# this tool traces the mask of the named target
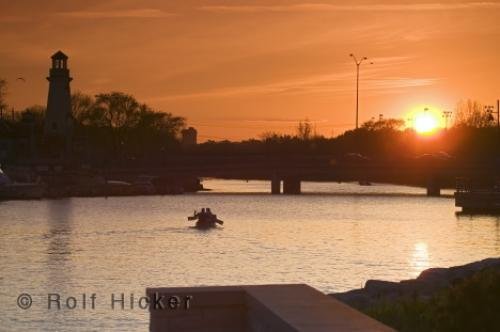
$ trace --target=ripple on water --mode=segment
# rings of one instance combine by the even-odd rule
[[[500,218],[493,216],[474,217],[455,215],[454,201],[449,198],[426,198],[423,189],[380,185],[361,187],[351,184],[303,184],[307,194],[298,196],[273,196],[266,194],[205,193],[196,195],[141,197],[83,198],[53,200],[1,202],[0,214],[0,261],[2,268],[0,279],[0,325],[7,330],[20,329],[67,330],[147,330],[148,312],[139,311],[117,312],[103,306],[94,312],[88,311],[47,313],[43,308],[34,305],[33,310],[20,312],[15,305],[16,297],[23,292],[38,294],[36,299],[40,305],[46,292],[60,292],[69,296],[85,292],[96,293],[105,302],[112,292],[143,294],[145,287],[281,283],[307,283],[325,292],[336,292],[359,287],[368,279],[402,280],[414,277],[427,267],[457,265],[500,254]],[[210,207],[225,221],[224,227],[208,231],[193,229],[186,218],[195,208]],[[220,191],[249,189],[267,193],[269,183],[210,180],[205,184]]]

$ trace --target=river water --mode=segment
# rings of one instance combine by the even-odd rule
[[[269,182],[253,181],[205,180],[204,185],[214,191],[195,194],[172,196],[120,197],[0,202],[0,330],[87,331],[91,330],[144,331],[148,329],[149,312],[129,305],[131,293],[135,299],[143,295],[145,287],[285,283],[306,283],[326,293],[337,292],[361,287],[367,279],[401,280],[415,277],[424,269],[437,266],[446,267],[500,255],[500,216],[457,216],[451,191],[438,198],[425,197],[425,189],[385,185],[361,186],[349,183],[303,183],[304,194],[296,196],[271,196]],[[195,208],[210,207],[225,223],[223,228],[207,231],[190,228],[186,218]],[[31,295],[32,303],[29,309],[20,309],[16,300],[22,292]],[[59,294],[62,307],[59,311],[54,300],[48,310],[48,293]],[[123,310],[119,301],[111,309],[111,295],[120,300],[122,292],[126,302]],[[65,308],[65,299],[73,296],[77,302],[74,309]],[[94,309],[90,308],[90,294],[96,294]]]

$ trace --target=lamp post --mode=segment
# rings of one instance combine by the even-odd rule
[[[369,59],[367,57],[363,57],[359,60],[357,59],[355,55],[351,53],[350,55],[353,59],[356,65],[356,114],[356,129],[358,129],[359,109],[359,76],[360,66],[364,61]],[[371,65],[374,62],[370,62]]]
[[[443,116],[445,120],[445,128],[447,131],[448,127],[448,121],[451,117],[452,113],[451,111],[443,111]]]
[[[485,106],[485,110],[490,116],[491,120],[494,120],[493,114],[496,114],[497,118],[497,127],[500,128],[500,100],[497,100],[497,109],[498,110],[494,111],[494,106]]]
[[[414,119],[413,117],[409,117],[406,119],[410,124],[410,128],[413,130],[415,130],[414,125]]]

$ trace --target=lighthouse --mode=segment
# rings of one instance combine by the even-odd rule
[[[49,71],[49,77],[46,78],[49,82],[49,87],[46,112],[45,117],[44,134],[46,138],[61,147],[67,149],[70,143],[73,130],[73,120],[71,108],[71,100],[70,83],[72,79],[67,66],[68,57],[63,52],[59,51],[52,55],[52,65]]]

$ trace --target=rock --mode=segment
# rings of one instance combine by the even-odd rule
[[[429,269],[422,271],[418,277],[417,276],[416,280],[433,282],[431,281],[439,281],[443,279],[446,279],[449,269],[445,268],[429,268]]]
[[[457,266],[448,268],[433,268],[425,270],[418,276],[416,280],[417,280],[429,283],[436,283],[440,284],[444,286],[449,285],[458,280],[466,278],[472,275],[477,272],[486,268],[496,268],[500,269],[500,258],[489,258],[483,260],[467,264],[461,266]]]
[[[383,294],[398,293],[400,292],[400,283],[387,281],[375,280],[369,280],[365,283],[364,290],[364,291],[373,296],[379,296]]]
[[[365,292],[361,289],[356,289],[358,290],[353,290],[342,293],[332,294],[330,295],[343,302],[355,308],[363,308],[368,306],[371,302],[370,296]]]
[[[394,299],[399,297],[412,296],[423,298],[429,298],[441,290],[450,286],[459,280],[469,277],[482,270],[488,268],[500,269],[500,258],[490,258],[460,266],[445,268],[431,268],[423,271],[416,279],[404,280],[399,282],[395,282],[376,280],[368,280],[363,288],[349,291],[342,293],[330,294],[330,295],[343,302],[358,309],[363,309],[368,307],[373,303],[381,299],[388,300]]]

